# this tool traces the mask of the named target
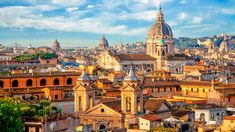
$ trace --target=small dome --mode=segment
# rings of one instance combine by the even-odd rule
[[[164,45],[165,43],[164,39],[160,39],[159,42],[161,45]]]
[[[52,44],[52,48],[55,49],[59,49],[60,48],[60,44],[57,40],[57,38]]]
[[[104,35],[103,36],[100,40],[99,45],[101,48],[108,48],[109,44],[107,40]]]
[[[139,81],[139,78],[135,75],[134,70],[132,67],[132,65],[129,72],[129,73],[124,79],[124,81]]]

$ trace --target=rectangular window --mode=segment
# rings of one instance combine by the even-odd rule
[[[54,98],[56,101],[58,99],[58,95],[56,94]]]

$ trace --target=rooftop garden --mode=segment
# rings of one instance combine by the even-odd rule
[[[28,60],[34,60],[38,59],[38,57],[44,54],[43,52],[39,52],[35,54],[22,54],[17,56],[12,59],[15,60],[19,62],[22,62]]]
[[[58,57],[55,53],[44,53],[46,54],[42,54],[40,57],[40,58],[45,59],[59,58]]]
[[[15,60],[19,62],[22,62],[30,60],[38,60],[39,57],[43,59],[48,59],[57,58],[58,56],[54,53],[47,53],[39,52],[35,54],[22,54],[17,56],[12,59]]]

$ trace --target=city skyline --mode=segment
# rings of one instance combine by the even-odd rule
[[[52,0],[46,2],[42,0],[32,0],[14,1],[4,1],[0,2],[0,31],[1,43],[7,46],[11,46],[16,42],[26,46],[29,44],[36,47],[39,45],[49,46],[57,38],[62,47],[66,47],[97,46],[99,41],[103,34],[106,36],[111,45],[117,44],[121,42],[126,43],[132,43],[138,41],[145,41],[145,38],[150,27],[156,19],[156,14],[160,4],[161,3],[165,16],[165,20],[172,28],[175,37],[187,36],[191,37],[206,36],[210,36],[224,32],[230,34],[234,34],[235,27],[233,25],[235,10],[232,6],[235,2],[231,0],[222,1],[214,0],[213,3],[209,0],[203,1],[196,0],[192,1],[188,0],[182,0],[178,1],[174,0],[155,0],[151,1],[147,0],[140,0],[126,1],[122,0],[117,2],[112,0],[110,1],[104,1],[98,0],[94,1],[84,0],[73,0],[68,3],[64,0]]]

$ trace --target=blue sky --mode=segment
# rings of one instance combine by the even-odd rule
[[[210,36],[224,32],[231,34],[235,34],[235,0],[0,0],[0,43],[5,45],[10,46],[17,42],[26,47],[29,43],[36,47],[40,45],[45,45],[49,46],[56,37],[63,47],[76,46],[92,46],[96,45],[103,34],[105,35],[111,45],[117,44],[121,42],[126,43],[132,43],[138,41],[145,41],[145,38],[149,29],[156,19],[156,13],[161,2],[166,22],[171,26],[175,37],[186,36],[194,37],[203,36]]]

